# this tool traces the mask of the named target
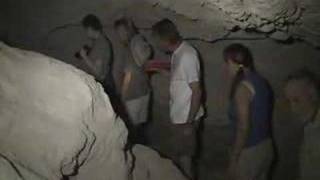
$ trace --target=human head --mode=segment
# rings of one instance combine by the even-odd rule
[[[181,42],[181,37],[179,32],[177,28],[173,22],[171,20],[167,19],[163,19],[152,26],[152,34],[156,41],[156,43],[159,47],[161,49],[167,52],[173,52],[178,44]]]
[[[103,27],[101,22],[98,17],[92,14],[87,14],[82,20],[82,25],[85,29],[88,37],[94,39],[98,38],[99,35],[102,31]]]
[[[234,75],[238,73],[239,71],[240,70],[245,68],[249,70],[254,71],[254,64],[253,60],[252,55],[249,49],[243,45],[238,43],[234,43],[226,47],[223,52],[223,57],[225,62],[227,63],[228,71],[231,75]]]
[[[286,97],[290,104],[291,110],[295,115],[295,116],[303,119],[306,118],[312,114],[315,109],[316,108],[317,108],[320,101],[320,97],[319,93],[320,89],[319,86],[319,82],[315,74],[310,71],[306,69],[301,69],[289,75],[285,82],[285,86],[284,91]]]
[[[125,18],[123,18],[116,20],[114,23],[114,27],[119,37],[121,42],[125,44],[128,44],[131,38],[136,34],[137,34],[137,29],[133,22],[129,19]]]

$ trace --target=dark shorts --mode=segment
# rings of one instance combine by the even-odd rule
[[[191,157],[195,156],[198,144],[197,141],[198,127],[198,123],[195,123],[191,124],[172,124],[171,127],[171,132],[172,136],[170,140],[173,148],[173,153],[177,156],[187,156]]]

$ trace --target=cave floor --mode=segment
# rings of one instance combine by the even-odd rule
[[[230,129],[228,126],[206,125],[202,132],[202,146],[201,154],[198,159],[198,180],[224,180],[226,176],[225,173],[227,167],[228,157],[228,150],[230,146]],[[281,180],[286,179],[295,180],[298,176],[298,150],[299,145],[298,136],[299,138],[298,128],[289,128],[296,130],[288,131],[288,124],[283,124],[279,122],[274,128],[275,138],[276,136],[275,142],[277,144],[277,163],[273,166],[272,180]],[[171,134],[167,131],[168,127],[168,123],[153,123],[148,129],[151,146],[163,155],[169,158],[172,157],[171,153],[173,146],[172,148],[167,140],[170,139]]]
[[[228,148],[230,143],[229,142],[230,137],[229,128],[225,126],[221,127],[210,126],[204,128],[201,134],[202,138],[202,143],[201,154],[198,159],[198,180],[213,180],[211,179],[220,180],[224,180],[225,175],[225,171],[227,164],[227,158]],[[168,141],[164,141],[164,139],[170,139],[170,133],[161,131],[160,129],[164,129],[166,125],[153,125],[149,130],[149,137],[151,142],[151,146],[165,156],[170,157],[172,156],[171,153],[172,148]]]

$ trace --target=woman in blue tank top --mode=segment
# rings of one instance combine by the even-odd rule
[[[223,54],[225,62],[226,62],[229,74],[233,78],[230,92],[229,115],[233,131],[233,145],[230,154],[230,162],[228,171],[230,180],[263,180],[267,179],[273,157],[273,151],[271,139],[271,125],[273,102],[272,92],[265,79],[260,76],[255,70],[252,56],[248,48],[240,44],[232,44],[225,49]]]

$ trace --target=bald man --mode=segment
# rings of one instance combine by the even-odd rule
[[[286,82],[285,89],[285,94],[287,99],[289,100],[292,112],[299,120],[303,121],[304,126],[303,128],[304,132],[303,143],[301,144],[300,155],[300,180],[320,180],[320,170],[319,172],[320,164],[320,109],[319,82],[316,77],[312,72],[305,70],[301,70],[294,73],[289,76]]]

